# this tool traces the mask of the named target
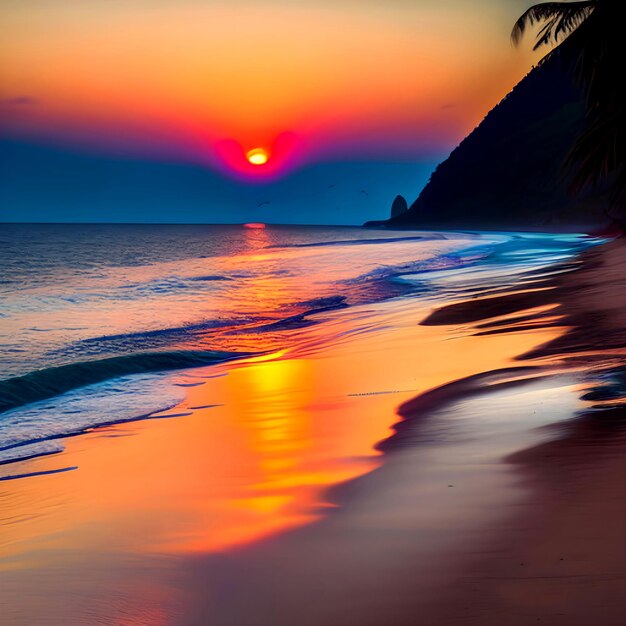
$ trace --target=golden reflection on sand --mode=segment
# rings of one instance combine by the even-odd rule
[[[118,623],[131,625],[151,615],[149,624],[168,623],[159,612],[154,585],[141,590],[132,582],[143,558],[214,553],[238,549],[293,528],[315,522],[338,506],[327,498],[329,488],[373,471],[383,460],[375,445],[390,435],[398,405],[423,392],[464,377],[511,365],[515,357],[558,336],[563,330],[555,327],[476,337],[468,327],[418,326],[429,310],[423,302],[399,300],[322,314],[326,322],[297,330],[298,346],[275,351],[276,337],[262,334],[251,336],[252,348],[263,356],[171,375],[179,384],[203,383],[186,389],[186,401],[165,413],[178,416],[116,425],[64,440],[65,452],[21,464],[29,473],[76,466],[76,471],[0,483],[1,570],[14,576],[16,590],[33,583],[27,579],[62,569],[64,579],[49,578],[44,587],[50,594],[57,583],[65,588],[132,588],[134,596]],[[293,286],[271,263],[263,278],[246,284],[246,298],[261,313],[272,310]],[[269,243],[266,230],[248,230],[250,260],[268,259],[264,252],[254,253]],[[300,286],[299,297],[317,297],[314,274],[308,284]]]
[[[371,471],[382,460],[372,446],[389,435],[396,408],[404,400],[449,381],[511,364],[511,358],[555,337],[560,331],[554,328],[478,337],[460,335],[448,342],[450,329],[416,326],[412,323],[359,337],[357,351],[354,341],[328,345],[320,353],[303,357],[292,351],[180,374],[180,381],[203,381],[204,385],[189,388],[186,402],[167,413],[188,413],[182,417],[144,421],[95,430],[87,435],[66,440],[63,454],[30,462],[28,471],[43,471],[61,466],[79,466],[75,472],[6,482],[0,487],[5,515],[2,544],[3,554],[21,558],[4,560],[2,567],[31,566],[52,550],[72,549],[107,550],[136,553],[175,553],[220,551],[246,544],[292,527],[315,521],[328,507],[324,494],[329,487]],[[391,306],[379,305],[377,316],[396,315]],[[311,336],[325,333],[325,324],[309,328]],[[338,314],[333,322],[350,326]],[[219,404],[213,408],[188,409]]]
[[[307,524],[314,532],[315,522],[334,511],[338,501],[327,496],[329,488],[369,473],[384,462],[374,445],[390,435],[399,405],[420,393],[459,378],[512,364],[514,357],[559,335],[558,328],[476,337],[459,328],[417,326],[427,312],[387,303],[372,307],[381,326],[374,333],[350,334],[358,316],[341,311],[331,314],[326,323],[307,327],[302,348],[174,375],[180,383],[204,382],[196,387],[185,387],[187,399],[169,412],[183,416],[117,425],[65,440],[65,452],[27,463],[30,472],[77,465],[76,471],[0,483],[0,554],[0,571],[5,582],[0,598],[18,624],[31,624],[34,616],[71,617],[76,624],[92,624],[90,616],[106,616],[124,626],[172,624],[176,605],[185,613],[186,592],[170,580],[181,557],[234,552]],[[16,599],[24,588],[37,589],[37,598],[27,605]],[[378,497],[385,509],[385,493],[361,494],[370,509]],[[56,596],[69,599],[63,606],[50,604]],[[329,335],[342,339],[328,342]]]

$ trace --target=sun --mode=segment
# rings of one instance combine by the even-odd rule
[[[262,148],[256,148],[251,150],[246,153],[246,157],[249,163],[253,165],[263,165],[267,163],[269,156],[266,150]]]

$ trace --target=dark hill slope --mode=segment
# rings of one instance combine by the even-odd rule
[[[413,227],[567,229],[572,230],[606,224],[606,194],[595,192],[573,198],[567,194],[562,178],[561,164],[583,122],[583,98],[568,69],[571,65],[568,39],[545,61],[527,75],[484,119],[436,169],[420,195],[406,212],[387,221],[386,225]]]

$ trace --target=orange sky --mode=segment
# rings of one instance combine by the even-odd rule
[[[7,0],[0,9],[0,91],[4,134],[78,142],[139,153],[176,154],[194,161],[214,158],[216,143],[224,139],[237,141],[244,150],[271,144],[282,132],[298,136],[298,159],[314,160],[316,155],[393,157],[436,152],[457,142],[517,81],[534,62],[528,52],[512,50],[508,37],[510,26],[525,4],[513,0],[504,7],[497,0],[436,2],[432,0],[343,1],[233,0],[227,3],[208,0],[81,0]]]

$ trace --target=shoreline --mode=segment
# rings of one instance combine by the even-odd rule
[[[524,304],[534,306],[555,296],[560,301],[556,312],[563,317],[570,330],[555,340],[519,358],[521,368],[548,357],[562,361],[558,367],[586,370],[583,396],[588,407],[571,420],[549,426],[550,440],[521,450],[502,460],[511,465],[529,487],[529,496],[494,543],[494,554],[476,562],[460,581],[462,590],[445,618],[453,624],[522,626],[533,622],[554,625],[586,625],[600,619],[603,626],[618,626],[626,622],[626,607],[622,601],[626,592],[626,392],[624,373],[626,361],[626,279],[622,273],[626,263],[626,242],[618,239],[583,253],[579,268],[551,279],[552,293],[540,292]],[[495,313],[518,314],[526,307],[518,298],[496,295],[492,308],[479,301],[438,309],[425,323],[480,322],[479,329],[495,325],[483,321]]]
[[[74,566],[68,572],[57,563],[35,572],[9,566],[7,592],[28,589],[46,577],[37,602],[47,593],[72,599],[68,606],[53,608],[80,624],[95,614],[119,620],[131,606],[137,619],[166,614],[168,626],[245,625],[413,626],[417,613],[425,625],[515,626],[537,621],[564,625],[588,623],[601,602],[610,602],[624,577],[614,545],[620,530],[617,453],[625,450],[620,372],[626,341],[626,318],[620,269],[626,259],[626,245],[615,241],[588,250],[561,269],[525,271],[508,290],[494,281],[434,309],[401,299],[321,315],[327,322],[303,330],[310,343],[291,353],[217,365],[179,380],[188,395],[171,419],[106,427],[69,440],[64,458],[81,469],[65,474],[69,486],[59,493],[51,477],[17,482],[20,506],[54,496],[67,519],[57,529],[57,551]],[[37,624],[38,604],[16,607],[0,594],[16,624]],[[349,341],[349,319],[374,314],[379,328]],[[31,558],[44,559],[51,529],[43,523],[44,532],[27,541]],[[585,534],[588,550],[571,552],[580,537],[562,532],[566,521]],[[618,382],[605,390],[597,385],[617,372]],[[616,602],[608,626],[625,617]],[[580,578],[580,562],[594,568],[589,577]],[[608,533],[597,525],[608,517],[615,522]],[[317,340],[337,338],[316,354]],[[601,413],[592,406],[608,402],[617,405]],[[242,446],[252,447],[254,454],[242,454]]]
[[[586,325],[603,316],[596,310],[611,302],[613,290],[625,284],[618,271],[626,257],[626,244],[617,240],[589,250],[565,265],[566,272],[537,277],[521,291],[519,286],[438,307],[421,322],[423,326],[473,327],[476,336],[502,335],[562,328],[567,329],[538,347],[517,356],[511,366],[483,372],[436,387],[403,403],[397,412],[402,419],[393,426],[393,434],[375,447],[384,453],[382,466],[329,491],[328,496],[339,508],[333,517],[257,548],[253,565],[259,569],[280,544],[306,562],[308,553],[296,547],[310,533],[324,533],[323,526],[355,527],[352,509],[367,506],[368,494],[379,494],[374,506],[384,508],[380,519],[387,519],[394,506],[379,495],[392,491],[392,502],[407,497],[406,487],[427,470],[417,456],[431,454],[440,437],[441,420],[474,400],[492,405],[497,394],[523,393],[567,388],[577,404],[560,416],[546,413],[546,422],[527,426],[526,441],[522,437],[509,452],[495,461],[482,457],[495,481],[473,486],[460,474],[444,489],[464,488],[465,505],[454,504],[468,519],[445,530],[446,545],[434,561],[427,545],[405,547],[414,562],[397,572],[402,553],[390,542],[375,560],[393,578],[394,615],[376,602],[376,586],[367,575],[357,574],[342,594],[359,601],[346,613],[337,614],[307,603],[314,601],[305,593],[298,594],[282,576],[271,579],[274,586],[288,585],[287,595],[312,612],[298,618],[302,624],[378,625],[413,626],[416,614],[427,625],[512,626],[534,623],[585,625],[602,614],[603,626],[622,625],[626,612],[620,601],[626,579],[626,567],[620,545],[626,529],[623,473],[626,448],[626,410],[620,405],[601,411],[590,398],[626,352],[626,341],[605,342],[591,355],[598,333]],[[227,619],[223,623],[290,624],[299,614],[290,604],[274,614],[263,598],[272,594],[265,581],[254,579],[254,601],[264,607],[270,621]],[[207,613],[200,609],[177,622],[185,626],[198,626]],[[342,562],[351,554],[344,552],[340,560],[327,560],[328,571],[342,579]],[[316,591],[336,605],[342,604],[318,578]],[[615,332],[626,329],[626,316],[608,316]],[[445,509],[447,495],[443,488],[429,506]],[[428,575],[418,574],[420,558],[430,565]],[[202,581],[208,570],[202,559],[197,566]],[[454,464],[443,467],[447,477],[454,476]],[[596,292],[587,303],[583,289]],[[503,510],[483,514],[495,504]],[[443,437],[458,437],[451,430]],[[446,442],[448,455],[455,449]]]

